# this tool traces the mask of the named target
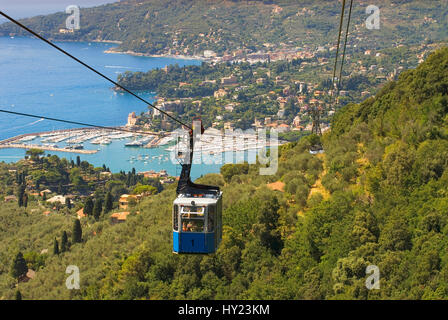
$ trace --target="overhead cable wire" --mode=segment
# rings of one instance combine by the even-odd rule
[[[350,5],[348,19],[346,31],[345,38],[343,53],[343,54],[341,62],[339,77],[338,82],[338,91],[340,87],[342,79],[342,73],[345,59],[346,53],[346,48],[348,37],[350,24],[352,12],[353,2],[353,0],[351,0]]]
[[[38,115],[26,113],[12,111],[4,109],[0,109],[0,112],[13,115],[29,117],[33,118],[42,119],[59,122],[70,124],[73,124],[86,127],[94,127],[94,128],[110,130],[115,131],[119,131],[138,134],[143,134],[152,135],[157,134],[143,131],[136,131],[120,127],[116,127],[104,126],[93,124],[87,123],[68,120]]]
[[[343,26],[344,15],[345,13],[345,8],[346,0],[342,0],[342,7],[340,16],[340,20],[338,36],[336,53],[332,81],[332,88],[330,89],[334,90],[335,78],[336,77],[337,65],[339,54],[340,43]]]

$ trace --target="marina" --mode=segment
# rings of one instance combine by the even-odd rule
[[[67,152],[85,154],[90,154],[98,152],[98,149],[88,149],[84,148],[84,143],[88,142],[92,145],[107,145],[111,144],[113,140],[119,140],[134,139],[125,143],[125,146],[145,147],[149,148],[156,147],[163,138],[159,140],[156,135],[152,135],[143,137],[141,133],[117,133],[111,129],[83,128],[78,129],[56,130],[51,132],[35,133],[22,135],[6,139],[0,142],[0,149],[14,148],[23,149],[31,149],[36,148],[48,151]],[[169,140],[162,140],[165,142]]]
[[[1,88],[2,105],[9,109],[27,113],[35,113],[51,115],[51,117],[81,122],[87,121],[106,127],[120,128],[124,123],[124,119],[132,112],[146,112],[146,107],[137,103],[134,97],[113,91],[108,84],[80,68],[70,66],[67,73],[67,58],[54,54],[53,50],[35,39],[18,37],[0,37],[1,46],[8,49],[0,52],[1,59],[5,62],[3,73],[8,75],[9,79]],[[171,134],[160,136],[93,128],[82,128],[43,119],[31,120],[27,118],[9,115],[0,118],[0,161],[15,162],[26,157],[26,149],[37,148],[44,150],[46,155],[49,154],[75,161],[78,154],[81,159],[99,167],[105,164],[112,172],[129,171],[135,168],[138,172],[167,170],[170,175],[176,176],[180,174],[180,163],[171,157],[171,148],[175,143],[175,136]],[[172,64],[187,65],[200,65],[201,61],[166,58],[151,58],[122,55],[109,55],[104,53],[112,44],[99,43],[68,42],[62,44],[71,54],[84,56],[102,72],[113,79],[120,73],[130,70],[150,70]],[[208,145],[203,144],[203,151],[209,150],[209,154],[228,159],[231,155],[233,148],[224,138],[224,143],[213,145],[212,139]],[[224,161],[194,167],[191,174],[193,179],[208,173],[218,173]],[[40,65],[52,62],[54,72],[43,75],[38,73]],[[33,81],[37,85],[23,96],[23,89],[28,81]],[[137,95],[152,102],[156,93],[142,92]],[[124,145],[134,141],[139,145],[134,147]],[[30,54],[35,58],[28,64]],[[34,55],[36,48],[41,54]],[[69,89],[67,83],[71,84]]]

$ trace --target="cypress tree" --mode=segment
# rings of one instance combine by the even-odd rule
[[[68,239],[66,231],[63,231],[61,243],[61,252],[64,252],[68,250]]]
[[[68,209],[70,210],[72,208],[70,199],[68,198],[65,199],[65,204]]]
[[[97,199],[95,202],[93,210],[94,219],[99,220],[100,215],[102,210],[102,203],[101,199]]]
[[[22,300],[22,296],[20,291],[18,290],[17,289],[15,296],[15,300]]]
[[[77,156],[76,160],[76,164],[78,168],[79,167],[81,162],[80,157],[81,156]]]
[[[72,243],[81,243],[82,241],[82,228],[79,220],[77,218],[74,222],[73,228],[72,239]]]
[[[89,215],[91,215],[93,212],[93,206],[94,208],[93,199],[92,201],[91,197],[88,197],[85,203],[84,208],[84,214]]]
[[[13,261],[11,269],[11,275],[18,280],[27,273],[28,269],[27,264],[23,256],[22,252],[18,252],[14,260]]]
[[[22,207],[24,203],[23,204],[25,189],[23,185],[20,185],[18,188],[17,194],[18,202],[19,207]]]
[[[59,255],[60,251],[59,250],[59,244],[56,238],[54,239],[54,243],[53,254],[55,255]]]
[[[28,202],[28,195],[25,193],[23,196],[23,205],[26,209],[27,208]]]
[[[104,210],[106,214],[107,213],[110,212],[113,208],[113,198],[110,192],[108,192],[106,196],[105,202],[105,206]]]

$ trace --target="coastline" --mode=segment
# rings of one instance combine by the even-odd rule
[[[146,57],[155,58],[169,58],[187,60],[199,60],[207,62],[208,60],[207,58],[199,56],[178,55],[162,54],[148,54],[136,52],[130,50],[126,51],[119,51],[113,50],[117,48],[115,47],[104,51],[104,53],[109,54],[126,54],[134,56]],[[104,42],[102,41],[97,41],[100,42]]]
[[[125,51],[116,51],[117,47],[113,47],[102,52],[110,55],[111,54],[126,54],[134,56],[146,57],[155,58],[167,58],[187,60],[198,60],[207,62],[211,59],[206,58],[202,56],[178,55],[162,54],[147,54],[143,53],[135,52],[131,50]],[[48,39],[54,42],[70,42],[87,43],[91,42],[96,43],[122,44],[124,42],[117,40],[102,40],[98,39],[92,40],[82,40],[60,39],[50,38]],[[3,35],[3,37],[8,37],[10,36]],[[30,37],[24,36],[26,38],[34,38]]]

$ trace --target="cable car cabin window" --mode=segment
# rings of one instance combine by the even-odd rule
[[[182,219],[182,232],[198,232],[202,233],[204,230],[204,220],[203,218],[197,219],[199,218],[193,219],[185,218],[187,219]]]
[[[203,216],[205,211],[205,207],[199,206],[181,206],[181,211],[183,219],[184,217]]]
[[[215,207],[214,205],[210,205],[208,208],[208,213],[207,228],[207,232],[214,232],[214,227],[216,216],[215,218],[216,212]]]
[[[179,228],[179,223],[178,219],[179,221],[178,212],[178,206],[176,205],[174,205],[173,214],[173,230],[176,231],[180,231],[178,230]]]

